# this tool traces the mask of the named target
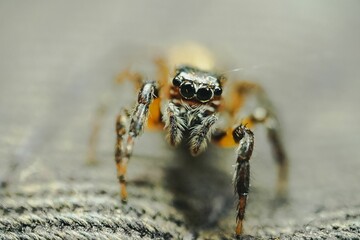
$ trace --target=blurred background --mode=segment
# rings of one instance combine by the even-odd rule
[[[135,154],[129,169],[129,181],[136,182],[129,190],[133,205],[124,210],[119,203],[113,158],[114,134],[114,119],[120,108],[133,102],[136,96],[130,84],[116,86],[114,80],[118,73],[126,67],[151,63],[151,58],[162,54],[169,46],[189,41],[196,41],[212,50],[225,70],[238,69],[236,77],[257,82],[264,86],[277,109],[283,126],[284,138],[291,162],[290,173],[290,195],[288,204],[275,213],[271,211],[271,201],[274,196],[276,169],[262,128],[256,129],[257,143],[252,161],[252,190],[247,211],[246,233],[255,236],[290,237],[315,234],[346,234],[359,234],[360,224],[359,150],[360,54],[360,1],[226,1],[115,1],[99,2],[95,1],[57,2],[35,1],[30,2],[1,1],[0,9],[0,179],[10,182],[8,187],[1,190],[0,206],[4,221],[0,225],[0,234],[42,234],[41,222],[26,230],[6,225],[10,220],[24,225],[20,217],[37,215],[44,219],[50,216],[60,218],[72,213],[84,218],[109,218],[121,225],[125,218],[170,234],[159,237],[190,238],[204,238],[231,237],[234,225],[234,218],[231,179],[235,158],[233,151],[214,150],[216,158],[179,164],[173,161],[180,155],[167,146],[161,133],[144,134],[135,147]],[[90,134],[97,108],[106,103],[108,107],[102,119],[97,153],[99,164],[90,167],[85,164]],[[154,237],[137,233],[127,234],[122,230],[113,235],[99,227],[97,237]],[[205,226],[189,220],[187,214],[197,208],[206,213]],[[163,211],[164,222],[175,221],[171,216],[181,223],[163,226],[153,214]],[[69,224],[70,236],[75,236],[85,230]],[[189,182],[180,183],[168,177],[172,173],[181,178],[190,178]],[[197,189],[209,188],[212,194],[205,198]],[[206,163],[212,166],[207,176],[201,169],[207,170]],[[137,208],[143,209],[142,213],[133,215]],[[61,226],[55,226],[52,230],[61,232]],[[212,183],[208,176],[216,176]]]

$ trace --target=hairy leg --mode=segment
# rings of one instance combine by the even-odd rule
[[[249,193],[250,177],[250,166],[249,161],[251,157],[253,151],[254,141],[254,136],[251,130],[240,124],[234,131],[233,136],[235,141],[238,142],[239,146],[237,150],[237,157],[234,178],[234,184],[235,192],[238,196],[237,215],[236,219],[237,223],[236,230],[236,234],[238,235],[242,234],[243,230],[243,223],[245,215],[245,211],[247,202],[247,198]]]
[[[185,128],[185,123],[184,119],[180,116],[180,110],[173,102],[169,101],[164,115],[163,118],[164,123],[165,121],[165,128],[167,131],[167,135],[166,137],[168,142],[173,146],[177,146],[181,141],[183,137],[183,133]]]
[[[231,130],[232,131],[226,130],[218,130],[213,136],[213,142],[221,146],[230,146],[230,143],[238,146],[237,153],[237,157],[233,182],[234,186],[234,190],[238,197],[237,212],[236,222],[237,222],[236,230],[236,234],[239,235],[243,233],[243,220],[244,222],[248,193],[249,195],[250,175],[250,166],[249,161],[251,157],[253,151],[254,143],[254,136],[251,130],[241,123],[240,125]]]
[[[210,138],[213,131],[214,125],[218,119],[215,113],[203,118],[202,123],[198,125],[191,131],[190,142],[190,146],[191,154],[195,156],[201,152],[205,149],[207,144],[207,140]]]
[[[145,125],[148,119],[149,113],[149,108],[155,96],[155,91],[156,89],[155,82],[146,82],[142,87],[139,92],[138,96],[138,100],[134,110],[129,117],[131,118],[129,126],[128,135],[124,143],[124,136],[126,133],[126,127],[127,117],[125,113],[120,114],[117,119],[116,124],[116,128],[117,140],[115,148],[115,159],[117,171],[117,175],[120,185],[120,193],[122,201],[127,202],[126,180],[126,176],[127,166],[132,154],[135,139],[142,134]]]
[[[254,96],[257,103],[257,107],[253,111],[248,117],[242,120],[242,124],[246,124],[250,128],[251,128],[258,124],[262,124],[266,127],[268,139],[272,149],[273,155],[278,167],[277,190],[277,194],[281,197],[286,196],[288,181],[288,168],[289,164],[287,155],[282,141],[281,134],[280,124],[272,105],[268,97],[262,87],[255,83],[247,82],[237,82],[232,88],[233,90],[231,94],[241,101],[237,103],[233,103],[227,106],[234,118],[239,109],[234,108],[240,108],[243,104],[244,100],[249,96]]]
[[[236,117],[246,98],[250,95],[255,96],[257,102],[257,106],[249,116],[242,120],[240,125],[234,128],[222,129],[217,129],[212,136],[213,141],[220,146],[227,147],[232,147],[239,145],[234,181],[235,187],[235,192],[239,198],[237,213],[237,221],[236,234],[239,235],[243,232],[243,222],[245,215],[246,202],[249,191],[249,183],[250,167],[249,160],[252,153],[254,142],[254,137],[252,132],[249,128],[253,127],[257,124],[262,124],[266,127],[269,139],[275,159],[278,165],[278,173],[277,190],[278,196],[284,196],[287,189],[288,167],[288,161],[281,139],[279,125],[276,115],[273,110],[270,102],[263,90],[259,85],[247,82],[238,83],[231,87],[232,91],[230,95],[233,99],[228,99],[228,104],[225,103],[224,109],[231,114],[232,118],[230,122],[237,122]]]

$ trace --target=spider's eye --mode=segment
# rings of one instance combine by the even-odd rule
[[[179,78],[175,77],[172,82],[174,86],[175,86],[179,87],[181,83],[181,80]]]
[[[218,87],[217,86],[214,90],[214,94],[217,96],[220,96],[222,93],[222,89]]]
[[[193,98],[195,94],[195,89],[192,83],[188,82],[183,83],[180,87],[180,92],[181,94],[184,98],[189,99]]]
[[[199,101],[204,102],[209,100],[213,97],[213,93],[211,89],[207,88],[202,88],[198,89],[198,90],[196,94]]]

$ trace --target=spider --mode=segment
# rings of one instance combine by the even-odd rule
[[[115,159],[118,179],[120,186],[120,194],[122,202],[126,202],[128,197],[126,186],[126,177],[127,167],[132,154],[135,141],[144,131],[145,126],[150,129],[165,130],[167,133],[166,138],[170,145],[177,146],[183,141],[188,141],[191,154],[196,156],[205,150],[209,141],[221,147],[237,147],[235,170],[233,181],[235,194],[238,196],[235,234],[240,236],[243,232],[243,224],[249,191],[250,179],[250,161],[254,146],[254,135],[251,129],[257,124],[263,124],[266,128],[268,136],[278,167],[278,175],[277,190],[279,194],[284,194],[287,188],[288,162],[280,136],[278,120],[262,87],[255,83],[244,81],[228,81],[226,75],[217,73],[214,69],[213,58],[206,49],[194,45],[185,47],[169,58],[168,64],[164,59],[158,59],[154,62],[159,74],[155,80],[145,81],[141,74],[125,70],[119,75],[118,82],[125,80],[131,80],[138,90],[137,101],[132,111],[123,110],[116,119],[116,134]],[[239,119],[238,114],[242,108],[246,99],[252,97],[256,99],[256,107],[244,118]],[[220,125],[218,119],[224,116],[227,123],[225,127]]]

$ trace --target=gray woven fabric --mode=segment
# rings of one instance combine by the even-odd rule
[[[2,1],[0,7],[0,176],[2,183],[8,182],[8,186],[0,189],[0,239],[224,239],[233,238],[235,219],[232,175],[235,158],[233,150],[225,150],[211,146],[208,152],[193,160],[186,152],[169,148],[162,133],[146,133],[137,141],[128,173],[129,204],[123,206],[119,200],[119,192],[113,160],[114,134],[114,119],[120,108],[134,102],[136,96],[130,83],[115,87],[113,80],[120,71],[130,65],[145,71],[148,78],[153,76],[147,65],[153,56],[175,43],[192,40],[205,44],[219,56],[219,61],[228,70],[239,69],[229,75],[258,82],[264,86],[279,112],[283,125],[284,137],[291,161],[289,198],[287,203],[277,204],[274,191],[276,171],[262,127],[255,129],[256,144],[251,164],[251,190],[245,225],[245,233],[247,238],[320,239],[359,239],[360,231],[359,145],[360,139],[359,88],[360,30],[359,1],[334,2],[324,1],[226,3],[213,1],[141,2],[30,2]],[[86,164],[89,137],[96,110],[103,104],[108,105],[102,121],[97,154],[99,164],[92,166]]]

